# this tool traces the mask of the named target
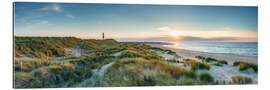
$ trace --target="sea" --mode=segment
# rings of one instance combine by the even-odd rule
[[[226,53],[239,55],[250,56],[258,56],[258,42],[178,42],[171,45],[165,45],[165,46],[174,48],[190,50],[195,51],[205,52],[212,53]]]

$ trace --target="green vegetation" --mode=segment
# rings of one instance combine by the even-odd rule
[[[190,66],[197,62],[196,60],[190,59],[184,59],[184,62],[182,62],[186,68],[186,66]]]
[[[224,64],[228,64],[228,62],[224,60],[218,60],[217,63]]]
[[[64,62],[63,64],[43,64],[43,67],[40,63],[40,66],[36,68],[37,67],[26,67],[29,69],[25,70],[22,70],[22,68],[27,68],[25,67],[17,67],[18,69],[15,68],[15,88],[45,88],[58,87],[62,85],[64,83],[68,82],[68,84],[72,84],[80,82],[84,79],[87,78],[91,77],[92,73],[90,68],[83,66],[79,65],[75,66],[75,65],[68,62]],[[42,62],[41,59],[40,62]]]
[[[209,70],[210,69],[210,65],[206,63],[202,62],[199,62],[195,60],[189,59],[185,59],[183,63],[185,67],[187,66],[191,66],[191,70],[195,71],[199,69],[204,69]]]
[[[126,58],[119,60],[106,72],[105,81],[106,79],[110,86],[144,86],[163,85],[174,85],[181,84],[176,81],[181,78],[188,77],[194,77],[197,75],[193,72],[190,72],[186,70],[179,67],[169,65],[165,63],[155,60],[149,60],[141,58]],[[184,84],[184,83],[180,83],[182,84]]]
[[[256,72],[258,72],[258,65],[256,63],[252,63],[246,62],[237,61],[233,63],[233,66],[239,66],[238,69],[239,71],[243,71],[248,69],[251,68]]]
[[[210,69],[210,65],[206,63],[198,62],[194,62],[196,63],[192,64],[191,70],[195,71],[199,69],[204,69],[209,70]]]
[[[230,79],[232,79],[231,83],[234,84],[248,84],[252,83],[252,79],[250,77],[242,76],[235,76]]]
[[[221,66],[223,66],[223,64],[228,64],[228,62],[224,60],[218,60],[214,58],[208,57],[207,58],[202,56],[195,56],[195,58],[199,58],[198,59],[203,61],[204,62],[216,62],[212,65]]]
[[[200,60],[205,60],[205,57],[201,56],[195,56],[195,58],[198,58]]]
[[[223,66],[223,64],[219,63],[215,63],[212,65],[219,66]]]
[[[72,48],[76,47],[77,43],[81,41],[80,39],[72,37],[15,37],[15,56],[17,57],[22,56],[33,57],[46,58],[56,56],[54,57],[64,56],[68,55],[68,52],[64,49],[67,48]]]
[[[217,62],[212,65],[221,66],[225,65],[223,64],[228,64],[228,62],[224,60],[217,60]]]
[[[217,59],[209,57],[208,57],[204,59],[206,60],[204,61],[208,62],[217,61]]]
[[[176,63],[180,63],[180,61],[178,60],[173,59],[169,59],[166,61]]]
[[[203,73],[199,75],[199,79],[204,82],[209,83],[210,83],[214,82],[214,78],[208,73]]]
[[[204,69],[209,70],[211,65],[206,62],[214,61],[218,64],[222,65],[228,63],[223,60],[218,60],[209,57],[195,56],[203,61],[202,62],[191,59],[186,59],[183,61],[172,59],[166,59],[155,52],[151,52],[151,50],[157,50],[163,53],[167,53],[173,55],[178,56],[174,51],[153,47],[145,44],[134,42],[118,42],[112,39],[99,40],[89,39],[80,39],[73,37],[15,37],[15,51],[14,70],[15,88],[46,88],[67,87],[74,86],[92,77],[93,73],[92,70],[100,70],[105,65],[109,63],[114,62],[112,66],[106,70],[104,78],[101,80],[96,81],[95,86],[106,86],[98,83],[104,81],[107,86],[150,86],[193,85],[215,84],[213,78],[209,73],[197,75],[195,70]],[[254,68],[254,64],[240,63],[238,64],[240,69]],[[168,64],[168,62],[179,63],[179,64],[183,63],[185,67],[190,66],[192,70],[189,70],[176,66]],[[72,55],[70,50],[76,49],[78,48],[83,51],[80,56]]]
[[[166,50],[156,47],[147,47],[147,49],[151,50],[155,50],[159,51],[163,53],[168,53],[166,54],[174,55],[180,57],[180,56],[176,54],[176,53],[171,50],[166,49]]]

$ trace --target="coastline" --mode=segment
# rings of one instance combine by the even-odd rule
[[[195,56],[201,56],[208,57],[212,57],[220,60],[224,60],[228,61],[229,64],[231,64],[236,61],[250,62],[254,63],[258,63],[258,56],[246,56],[233,54],[221,53],[210,53],[206,52],[194,51],[183,49],[179,49],[168,47],[166,47],[161,44],[146,44],[154,47],[158,47],[164,49],[168,49],[173,51],[177,54],[181,56],[185,59],[188,58],[192,59],[196,59]]]

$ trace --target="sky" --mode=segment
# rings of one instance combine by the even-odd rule
[[[103,31],[105,34],[105,38],[112,38],[121,41],[189,41],[234,42],[258,42],[258,8],[253,6],[252,7],[244,6],[199,6],[177,5],[147,5],[125,4],[107,4],[73,3],[44,3],[22,2],[14,2],[14,32],[15,36],[72,36],[85,39],[101,39]]]

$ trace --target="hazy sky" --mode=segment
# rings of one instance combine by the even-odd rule
[[[81,38],[89,38],[100,39],[103,31],[105,34],[105,38],[113,38],[118,40],[127,41],[179,41],[242,41],[257,41],[258,27],[258,15],[257,7],[215,6],[192,6],[170,5],[135,5],[103,4],[61,3],[26,3],[18,2],[14,4],[14,19],[15,26],[14,28],[16,36],[73,36]]]

